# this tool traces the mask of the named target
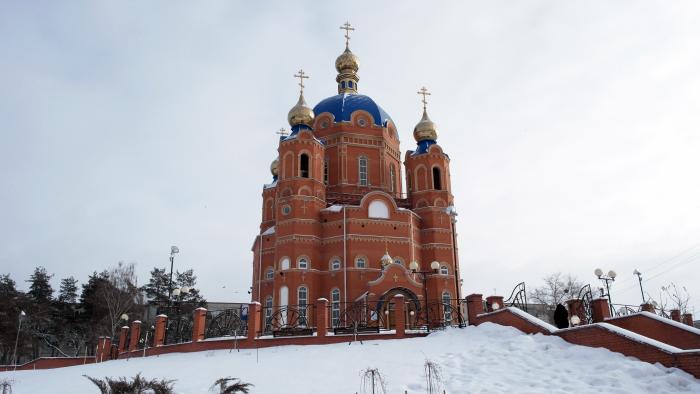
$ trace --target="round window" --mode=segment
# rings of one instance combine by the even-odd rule
[[[361,118],[358,120],[358,124],[363,127],[367,125],[367,121],[363,118]]]
[[[321,128],[327,128],[329,125],[328,121],[324,121],[326,120],[322,121],[321,126]]]
[[[281,209],[282,209],[282,213],[285,215],[287,215],[291,213],[291,206],[287,205],[283,205]]]

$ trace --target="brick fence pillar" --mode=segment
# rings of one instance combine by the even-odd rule
[[[136,320],[131,323],[130,340],[128,345],[128,349],[130,352],[138,349],[138,341],[139,341],[142,322],[138,320]]]
[[[467,313],[468,321],[469,325],[477,325],[477,315],[484,313],[483,303],[483,299],[481,294],[471,294],[466,297],[467,309]]]
[[[682,323],[683,323],[692,327],[693,325],[693,319],[692,314],[688,313],[686,313],[682,315]]]
[[[672,320],[679,322],[681,321],[681,314],[679,309],[674,309],[670,310],[670,316]]]
[[[593,322],[595,323],[599,322],[603,322],[610,317],[610,310],[608,300],[604,298],[598,298],[591,301],[592,317]]]
[[[645,303],[640,305],[640,310],[646,312],[655,313],[655,308],[652,304],[648,303]]]
[[[160,314],[155,317],[155,329],[153,341],[153,346],[155,347],[164,346],[165,335],[167,327],[167,323],[168,319],[167,315]]]
[[[584,315],[585,313],[581,299],[575,298],[571,298],[567,302],[569,321],[572,326],[574,324],[570,321],[575,315],[579,320],[578,325],[585,324],[586,319]]]
[[[192,342],[197,342],[203,340],[205,336],[205,331],[207,308],[199,307],[193,311],[193,321],[192,338]]]
[[[99,336],[98,341],[97,348],[95,358],[96,356],[96,362],[101,362],[110,360],[111,338],[106,336]]]
[[[129,328],[128,326],[122,326],[120,329],[119,339],[118,352],[121,353],[125,352],[128,348],[127,339]]]
[[[394,307],[394,318],[397,338],[398,336],[400,338],[405,336],[406,322],[406,314],[405,299],[402,294],[398,294],[393,297]]]
[[[504,308],[503,296],[490,296],[486,298],[487,313],[488,312],[492,312],[496,310]],[[495,305],[499,305],[496,308]]]
[[[324,298],[320,298],[316,300],[315,309],[315,323],[318,337],[325,337],[328,332],[328,299]]]
[[[262,325],[263,315],[262,317],[263,310],[261,304],[258,302],[253,302],[249,304],[248,311],[248,318],[247,339],[251,341],[254,340],[259,332],[262,332]]]

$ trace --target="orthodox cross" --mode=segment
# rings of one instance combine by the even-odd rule
[[[398,278],[397,274],[394,274],[393,276],[394,282],[397,282]]]
[[[341,30],[345,30],[346,31],[344,36],[346,39],[346,48],[348,48],[349,47],[350,31],[354,31],[356,29],[352,27],[351,26],[350,24],[347,20],[344,25],[340,27]]]
[[[303,80],[309,78],[301,68],[294,76],[295,78],[299,78],[300,93],[303,94],[303,90],[305,86],[303,83]]]
[[[280,128],[278,132],[275,133],[281,136],[286,136],[288,135],[287,131],[283,128]]]
[[[304,214],[306,214],[306,210],[307,208],[306,204],[306,200],[303,200],[303,204],[301,209],[302,209]]]
[[[426,87],[422,87],[417,93],[417,94],[422,95],[422,100],[424,110],[426,110],[427,104],[426,96],[432,95],[429,93]]]

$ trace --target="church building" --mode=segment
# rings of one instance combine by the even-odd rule
[[[459,298],[460,281],[455,229],[455,212],[451,190],[450,159],[438,142],[437,127],[427,114],[426,89],[421,89],[423,112],[412,132],[417,145],[402,156],[396,126],[387,112],[370,97],[359,93],[359,59],[349,48],[349,32],[354,29],[347,23],[340,29],[345,29],[346,48],[335,61],[337,93],[320,101],[313,108],[307,105],[303,89],[306,76],[301,69],[295,77],[300,79],[300,97],[288,114],[291,133],[280,136],[276,159],[271,164],[272,182],[263,187],[260,232],[253,245],[252,301],[259,301],[268,312],[274,307],[305,306],[320,298],[328,298],[333,320],[337,320],[344,305],[360,302],[382,304],[399,293],[418,310],[429,301],[449,302]]]

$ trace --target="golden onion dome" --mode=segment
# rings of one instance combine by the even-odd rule
[[[335,66],[336,70],[340,73],[345,70],[350,70],[353,72],[357,72],[359,69],[359,58],[354,54],[346,47],[345,51],[336,59]]]
[[[288,114],[288,119],[290,126],[305,125],[309,127],[312,127],[313,122],[315,115],[313,111],[306,103],[302,94],[301,93],[299,99],[295,106],[291,108]]]
[[[278,156],[277,158],[273,160],[270,166],[270,171],[273,176],[276,177],[278,176],[279,158]]]
[[[418,142],[426,140],[437,140],[438,134],[437,128],[434,122],[429,118],[426,110],[424,108],[423,116],[419,123],[415,126],[413,134],[416,141]]]
[[[392,263],[393,261],[392,257],[389,254],[387,250],[383,256],[382,255],[381,262],[382,266],[386,266]]]

